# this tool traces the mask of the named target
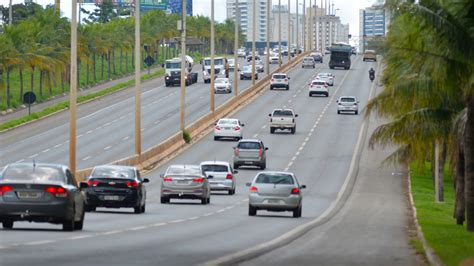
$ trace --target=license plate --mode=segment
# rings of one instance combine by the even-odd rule
[[[276,199],[270,199],[266,201],[270,204],[279,204],[282,202],[280,200]]]
[[[104,200],[107,200],[116,201],[120,200],[120,197],[116,195],[106,195],[105,197],[104,195]]]
[[[180,180],[176,182],[179,184],[186,184],[189,182],[185,180]]]
[[[36,198],[38,197],[38,193],[36,192],[29,192],[21,191],[17,193],[20,198]]]
[[[230,130],[232,128],[228,127],[224,127],[225,130]]]

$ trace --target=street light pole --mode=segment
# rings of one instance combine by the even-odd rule
[[[238,0],[235,0],[235,4],[236,12],[235,19],[234,21],[235,25],[234,32],[235,30],[234,50],[234,87],[234,95],[237,96],[238,94],[238,54],[237,54],[239,38],[239,24],[240,18],[239,20],[240,13],[240,9],[238,5]]]
[[[256,71],[255,66],[256,48],[256,5],[257,7],[256,2],[258,0],[253,0],[253,10],[252,14],[253,18],[253,23],[252,42],[252,85],[255,85],[255,75]]]
[[[308,0],[311,2],[309,2],[310,8],[309,13],[310,11],[309,18],[310,16],[309,23],[309,27],[308,25],[309,31],[309,38],[308,43],[309,49],[310,51],[314,49],[312,49],[313,36],[313,9],[312,0]]]
[[[141,153],[141,105],[141,58],[140,54],[141,50],[140,31],[140,0],[135,0],[135,154],[140,155]]]
[[[267,14],[266,33],[267,37],[266,44],[266,74],[269,75],[270,71],[269,59],[270,57],[269,52],[270,54],[270,16],[271,0],[267,0]]]
[[[282,63],[282,57],[281,40],[281,0],[278,0],[278,42],[279,62],[279,67],[281,67]]]
[[[77,0],[72,0],[71,28],[71,64],[70,73],[71,77],[70,86],[70,119],[69,154],[69,168],[74,175],[76,172],[76,136],[77,114]]]
[[[304,48],[303,50],[306,52],[307,51],[306,36],[307,25],[306,16],[306,0],[303,0],[303,39],[302,41]]]
[[[288,29],[287,27],[288,33],[288,62],[291,62],[291,37],[290,39],[291,33],[291,26],[290,28],[291,20],[290,4],[290,0],[288,0]]]
[[[12,0],[10,0],[9,5],[9,25],[12,25],[12,18],[13,20],[12,16],[13,18],[12,13]]]
[[[215,111],[215,99],[214,95],[215,77],[215,61],[214,63],[215,57],[215,37],[214,16],[214,0],[211,0],[211,72],[210,93],[210,111],[213,112]]]
[[[299,25],[299,0],[297,0],[296,5],[296,50],[297,48],[296,52],[298,55],[299,47],[300,47],[299,44],[299,29],[298,31]]]
[[[181,28],[182,32],[181,35],[181,84],[180,107],[180,129],[184,134],[185,126],[185,100],[186,82],[185,78],[186,56],[186,4],[187,0],[182,0],[182,15]]]

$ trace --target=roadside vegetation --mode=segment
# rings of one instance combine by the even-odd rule
[[[13,24],[8,26],[8,7],[0,6],[5,24],[0,27],[0,98],[0,110],[19,107],[22,103],[22,95],[28,91],[34,91],[39,102],[69,91],[70,75],[70,23],[66,17],[60,17],[53,6],[43,7],[33,2],[28,1],[24,4],[17,4],[13,6],[14,11]],[[106,0],[97,5],[95,11],[88,14],[86,21],[78,26],[78,77],[79,87],[87,87],[134,72],[134,19],[130,17],[121,18],[122,12],[114,7],[111,0]],[[158,10],[145,12],[141,17],[141,27],[142,57],[152,56],[156,66],[168,59],[178,55],[178,44],[175,38],[180,35],[176,28],[179,15],[166,13]],[[187,37],[197,39],[201,44],[189,45],[189,53],[199,61],[203,54],[209,54],[210,32],[210,19],[201,15],[187,18]],[[216,23],[216,53],[226,54],[232,52],[234,40],[234,24],[230,19],[222,23]]]
[[[434,188],[430,173],[431,165],[418,166],[414,164],[411,169],[411,175],[412,193],[417,211],[418,222],[422,228],[424,236],[429,245],[442,261],[446,265],[450,265],[455,266],[459,265],[468,258],[474,258],[474,234],[467,232],[464,228],[453,223],[453,209],[455,205],[455,195],[454,190],[448,188],[445,192],[445,202],[441,204],[434,203],[433,198],[433,192]],[[453,180],[447,171],[444,182],[447,187],[453,187]]]

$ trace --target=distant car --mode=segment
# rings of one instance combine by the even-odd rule
[[[272,64],[279,64],[280,61],[279,56],[278,54],[273,54],[271,55],[270,55],[269,59],[269,63]]]
[[[286,73],[274,73],[270,81],[270,90],[272,90],[275,88],[284,88],[288,91],[290,87],[289,80],[290,79]]]
[[[308,57],[303,58],[302,64],[302,68],[310,67],[311,68],[315,68],[315,61],[313,57],[310,56]]]
[[[146,206],[146,189],[144,184],[150,181],[146,178],[142,178],[138,169],[135,167],[115,165],[103,165],[94,167],[90,175],[87,179],[88,187],[86,191],[86,211],[94,211],[97,207],[116,208],[133,208],[135,213],[144,213]]]
[[[236,147],[234,147],[233,164],[234,169],[237,169],[242,166],[256,166],[261,168],[262,170],[266,168],[266,152],[268,149],[268,147],[265,147],[262,141],[257,139],[241,139],[238,143]]]
[[[234,174],[237,174],[239,172],[237,170],[233,170],[229,162],[222,161],[205,161],[200,163],[201,171],[208,177],[211,191],[227,191],[229,195],[235,194],[236,184],[236,180]]]
[[[263,172],[260,172],[256,175],[251,183],[245,183],[250,188],[249,199],[249,207],[248,212],[249,216],[255,216],[258,210],[265,210],[275,212],[289,211],[293,213],[293,217],[297,218],[302,216],[302,205],[303,197],[300,190],[307,187],[304,185],[300,185],[294,174],[287,172],[282,172],[267,171]]]
[[[340,114],[342,113],[340,112],[354,112],[355,115],[359,114],[358,113],[358,104],[359,102],[356,97],[352,96],[340,96],[336,102],[338,103],[337,108],[337,113]]]
[[[223,92],[230,93],[232,92],[232,85],[229,79],[230,78],[219,78],[215,79],[214,87],[214,91],[215,93],[219,93]]]
[[[376,56],[376,54],[374,50],[365,50],[364,54],[363,55],[363,61],[368,61],[368,60],[376,62],[377,61]]]
[[[244,50],[246,49],[239,49],[237,52],[238,57],[245,58],[247,55],[246,51]]]
[[[240,73],[240,80],[248,79],[252,79],[252,66],[250,65],[245,65]],[[255,78],[257,81],[258,77],[258,74],[259,73],[255,72]]]
[[[317,62],[323,63],[323,55],[319,52],[313,52],[309,55],[312,57],[313,57],[314,61]]]
[[[253,59],[252,60],[252,55],[248,55],[250,56],[247,56],[247,62],[251,62]],[[261,60],[261,59],[257,54],[255,57],[255,60]]]
[[[295,118],[299,116],[298,115],[297,113],[296,115],[292,109],[274,109],[272,113],[269,114],[270,120],[270,133],[273,134],[277,129],[284,130],[290,130],[291,134],[295,134],[296,128],[296,123]]]
[[[262,61],[263,60],[256,60],[255,63],[255,67],[257,72],[262,73],[264,72],[264,65]]]
[[[64,231],[83,230],[85,212],[84,205],[85,198],[81,190],[87,187],[87,183],[81,182],[79,188],[77,182],[72,172],[64,165],[38,163],[17,163],[7,165],[0,174],[0,221],[4,229],[12,229],[15,222],[19,221],[38,222],[47,222],[55,224],[61,224]]]
[[[314,95],[323,95],[327,97],[329,96],[329,92],[327,83],[323,80],[317,79],[311,82],[309,88],[309,95],[310,97]]]
[[[243,138],[243,132],[242,128],[244,127],[244,124],[239,121],[238,119],[226,118],[221,118],[216,124],[214,130],[214,140],[218,140],[222,138],[235,138],[239,140]]]
[[[160,200],[162,204],[170,203],[170,199],[199,199],[203,205],[210,203],[210,187],[208,179],[202,172],[199,165],[190,165],[178,164],[176,165],[170,165],[162,176]]]
[[[236,68],[238,70],[236,71],[240,71],[239,64],[235,62],[234,58],[230,58],[226,61],[228,61],[229,71],[235,71]]]
[[[326,81],[326,83],[330,86],[334,86],[334,82],[335,78],[331,73],[318,73],[316,77],[316,79],[320,79]]]

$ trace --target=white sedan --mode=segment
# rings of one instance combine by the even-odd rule
[[[232,85],[230,82],[229,78],[219,78],[215,79],[214,89],[215,93],[225,92],[230,93],[232,92]]]
[[[221,118],[216,124],[214,130],[214,140],[218,140],[221,138],[231,138],[240,140],[243,136],[242,128],[244,125],[238,119],[228,118]]]

